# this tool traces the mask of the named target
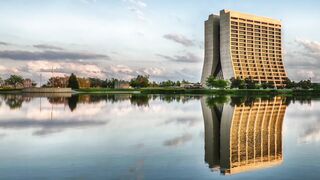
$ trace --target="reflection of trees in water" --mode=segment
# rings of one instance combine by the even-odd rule
[[[249,107],[253,106],[254,103],[259,100],[265,101],[269,101],[273,100],[276,96],[272,95],[268,96],[231,96],[229,99],[228,96],[217,96],[207,97],[206,102],[207,105],[211,107],[214,107],[215,105],[222,104],[230,102],[230,105],[234,107],[235,106],[239,106],[244,104],[244,105]],[[297,97],[286,97],[282,98],[284,104],[289,105],[292,103],[296,103],[297,102],[301,104],[311,104],[311,100],[314,99],[315,99],[315,97],[309,96],[299,96]]]
[[[32,98],[30,97],[26,97],[21,95],[17,95],[10,94],[6,95],[2,95],[2,98],[6,105],[11,109],[18,109],[22,107],[23,102],[30,102]]]
[[[132,95],[130,99],[131,104],[133,105],[140,106],[138,107],[143,106],[149,106],[149,101],[151,97],[147,95],[143,95],[137,94],[139,95]]]
[[[79,100],[79,95],[74,95],[68,98],[68,105],[72,113],[76,108]]]
[[[185,103],[192,100],[200,100],[201,98],[201,96],[193,95],[153,95],[155,100],[156,99],[159,97],[160,100],[163,101],[168,102],[166,103],[176,102],[180,102]]]
[[[165,95],[129,94],[101,94],[89,95],[87,94],[73,95],[69,97],[65,96],[50,96],[50,97],[43,95],[44,96],[36,95],[38,96],[23,94],[7,94],[5,95],[0,95],[0,103],[6,104],[10,109],[15,109],[20,108],[24,102],[30,102],[33,98],[46,97],[50,104],[68,104],[71,111],[74,111],[76,108],[78,103],[87,104],[92,104],[99,103],[103,101],[110,103],[116,103],[125,101],[129,101],[132,105],[137,106],[148,106],[150,100],[159,100],[168,103],[176,102],[181,103],[186,103],[193,100],[200,100],[202,96],[200,95]],[[259,99],[264,100],[270,100],[274,98],[274,96],[263,96],[259,97],[255,96],[211,96],[207,98],[206,102],[209,106],[213,107],[214,105],[227,103],[229,102],[231,106],[238,106],[244,104],[247,106],[252,106],[255,101]],[[316,98],[312,96],[296,96],[294,97],[288,97],[284,98],[285,104],[288,105],[291,103],[310,104],[312,99]]]

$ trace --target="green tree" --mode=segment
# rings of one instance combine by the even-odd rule
[[[170,80],[168,80],[166,81],[160,82],[160,87],[171,87],[176,85],[176,83]]]
[[[0,87],[3,86],[4,82],[4,81],[0,76]]]
[[[135,78],[131,79],[130,84],[131,87],[138,88],[148,87],[149,83],[149,76],[145,76],[139,75]]]
[[[242,79],[238,77],[236,78],[232,77],[230,80],[231,84],[230,87],[233,88],[244,89],[245,87],[245,83],[243,79],[242,81]]]
[[[9,85],[11,85],[15,87],[18,87],[16,86],[23,83],[23,79],[22,76],[16,75],[12,75],[7,79],[6,78],[5,83]]]
[[[224,80],[220,79],[215,79],[215,77],[211,75],[211,76],[208,77],[206,83],[206,84],[208,87],[212,87],[222,89],[226,88],[228,86],[228,82]]]
[[[257,89],[257,82],[252,79],[253,78],[248,77],[246,78],[245,78],[244,82],[245,80],[245,87],[248,89]]]
[[[261,85],[262,88],[265,89],[271,88],[272,89],[275,87],[273,82],[262,82]]]
[[[70,77],[69,76],[68,87],[74,89],[79,89],[79,83],[75,74],[72,73]]]
[[[103,87],[103,85],[104,81],[98,78],[89,78],[91,88],[92,87]]]
[[[312,84],[311,80],[302,80],[298,83],[298,87],[300,87],[302,89],[311,89],[312,88]]]
[[[293,81],[292,81],[288,78],[286,78],[283,82],[283,83],[285,86],[285,88],[290,89],[294,88],[298,85]]]

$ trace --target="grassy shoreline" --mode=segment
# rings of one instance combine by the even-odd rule
[[[76,91],[79,93],[83,93],[87,94],[96,93],[105,94],[103,93],[109,94],[113,94],[111,93],[118,94],[122,93],[133,94],[131,93],[140,94],[184,94],[215,95],[239,95],[243,96],[250,95],[279,95],[294,96],[307,95],[320,96],[320,90],[304,90],[282,89],[194,89],[172,88],[152,88],[130,89],[113,89],[95,88],[91,88],[89,89],[81,89]]]
[[[98,88],[88,88],[86,89],[82,89],[76,90],[76,93],[83,94],[183,94],[216,95],[239,95],[243,96],[252,95],[277,95],[296,96],[307,95],[320,96],[320,89],[311,90],[307,90],[285,89],[195,89],[173,88],[152,88],[130,89],[120,89]],[[3,93],[9,94],[12,93],[16,94],[23,93],[21,89],[0,89],[0,94]]]

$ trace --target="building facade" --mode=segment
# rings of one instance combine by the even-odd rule
[[[207,78],[212,75],[218,78],[228,80],[233,77],[243,79],[250,78],[260,83],[271,82],[277,87],[282,87],[284,81],[287,77],[283,62],[282,39],[282,30],[281,21],[227,10],[221,10],[220,16],[214,15],[210,15],[208,20],[205,23],[205,57],[201,81],[204,85]]]

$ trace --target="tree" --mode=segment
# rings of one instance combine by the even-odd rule
[[[302,80],[298,83],[298,87],[302,88],[303,89],[311,89],[312,87],[312,85],[311,80]]]
[[[206,81],[206,85],[209,87],[214,87],[215,83],[216,80],[214,76],[213,77],[212,75],[208,77]]]
[[[139,75],[135,78],[131,79],[130,84],[131,87],[138,88],[148,87],[149,83],[149,76],[145,76]]]
[[[176,84],[176,86],[180,87],[181,86],[181,82],[179,81],[177,81]]]
[[[170,80],[168,80],[166,81],[160,82],[160,87],[171,87],[176,85],[176,83]]]
[[[92,87],[103,87],[103,85],[104,81],[98,78],[89,78],[91,88]]]
[[[275,87],[273,82],[263,82],[262,81],[261,86],[263,89],[271,88],[271,89]]]
[[[0,87],[3,86],[4,82],[2,78],[0,76]]]
[[[223,89],[227,87],[228,86],[228,82],[224,80],[220,79],[215,79],[215,77],[211,75],[211,76],[208,77],[206,83],[207,86],[216,88]]]
[[[230,79],[231,85],[230,84],[231,88],[245,89],[243,88],[245,88],[245,84],[244,80],[243,80],[238,77],[236,78],[233,77]]]
[[[245,85],[247,89],[256,89],[257,87],[257,82],[252,79],[253,78],[248,77],[246,78],[245,78],[244,82],[245,80]]]
[[[285,86],[285,88],[290,89],[295,88],[296,87],[296,83],[293,81],[292,81],[288,78],[286,78],[283,82],[283,83]]]
[[[267,87],[271,89],[274,89],[275,88],[275,84],[272,82],[270,80],[267,84]]]
[[[74,89],[79,89],[79,83],[75,74],[72,73],[70,77],[69,76],[68,87]]]
[[[12,75],[7,79],[5,81],[6,84],[14,86],[16,89],[17,85],[18,85],[23,83],[23,79],[22,76],[16,75]]]

